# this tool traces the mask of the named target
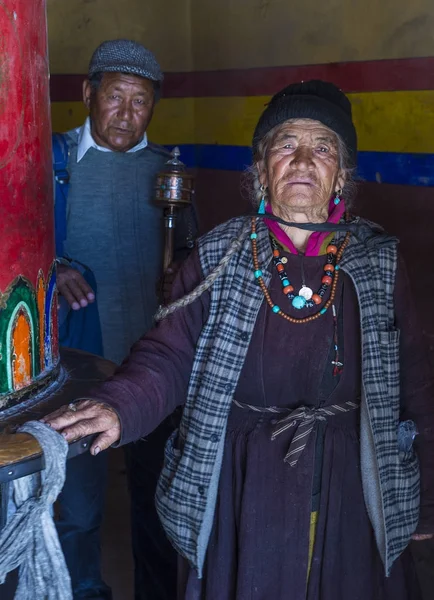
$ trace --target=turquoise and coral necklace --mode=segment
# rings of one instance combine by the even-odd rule
[[[327,256],[326,263],[324,267],[325,274],[322,279],[320,287],[317,294],[313,294],[312,290],[304,285],[296,296],[294,293],[294,288],[291,284],[281,260],[279,248],[273,248],[273,260],[281,280],[283,293],[288,297],[294,307],[300,309],[322,304],[326,291],[330,286],[330,297],[321,309],[316,313],[307,317],[301,318],[296,318],[289,315],[282,310],[279,305],[275,304],[271,297],[263,278],[263,273],[259,265],[257,246],[256,219],[254,216],[251,223],[251,239],[254,270],[254,275],[261,289],[268,304],[274,313],[291,322],[299,324],[306,323],[315,320],[325,314],[334,301],[336,293],[339,276],[339,263],[342,257],[343,253],[349,242],[350,232],[347,232],[345,238],[339,248],[335,244],[331,244],[326,248]],[[309,300],[305,297],[310,295]]]
[[[312,289],[305,284],[304,270],[303,265],[303,256],[301,261],[302,281],[302,286],[297,295],[287,275],[283,262],[286,260],[281,255],[276,239],[272,238],[271,242],[273,250],[273,261],[282,285],[282,290],[294,308],[298,309],[311,308],[322,303],[328,289],[332,284],[335,273],[339,270],[339,265],[336,265],[336,261],[338,249],[333,239],[327,247],[326,252],[327,257],[324,267],[324,275],[321,280],[321,285],[316,293],[313,293]]]

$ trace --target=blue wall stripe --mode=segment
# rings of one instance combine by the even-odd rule
[[[373,182],[419,186],[434,186],[434,154],[414,154],[408,153],[374,152],[359,152],[357,176],[362,180]],[[235,171],[242,171],[251,164],[252,159],[251,148],[242,146],[206,145],[180,145],[181,158],[187,166],[200,168]]]
[[[358,160],[358,175],[362,180],[383,183],[388,183],[402,185],[425,186],[434,186],[434,154],[421,154],[382,152],[360,152]]]

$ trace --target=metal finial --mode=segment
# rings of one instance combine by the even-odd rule
[[[166,163],[171,169],[171,171],[178,172],[185,171],[185,166],[183,162],[179,159],[180,155],[180,152],[179,147],[175,147],[171,153],[172,158]]]

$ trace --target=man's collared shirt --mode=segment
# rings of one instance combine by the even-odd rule
[[[108,148],[102,147],[96,143],[92,136],[90,122],[90,118],[88,117],[83,125],[76,129],[78,136],[77,163],[79,163],[90,148],[94,148],[97,150],[104,152],[113,152]],[[130,153],[138,151],[147,147],[148,143],[147,136],[145,132],[143,139],[135,146],[126,152]]]

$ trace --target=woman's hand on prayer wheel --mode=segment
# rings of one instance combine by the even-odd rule
[[[110,406],[91,400],[82,400],[82,401],[64,406],[42,419],[42,421],[63,435],[64,438],[69,442],[94,434],[100,434],[93,443],[90,449],[91,454],[96,455],[103,450],[108,448],[119,440],[121,436],[121,427],[119,418],[116,412]]]

